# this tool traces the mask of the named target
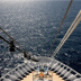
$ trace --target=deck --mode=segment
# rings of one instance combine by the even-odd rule
[[[52,74],[52,80],[44,80],[47,81],[66,81],[64,80],[60,77],[60,76],[55,73],[51,72]],[[35,74],[35,72],[33,72],[27,76],[22,80],[20,81],[39,81],[37,80],[33,80],[33,74]],[[41,79],[41,81],[42,81],[42,80]]]

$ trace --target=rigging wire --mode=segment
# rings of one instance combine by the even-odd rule
[[[0,30],[4,32],[11,40],[12,41],[13,41],[15,45],[15,43],[19,46],[17,47],[15,46],[18,50],[24,52],[24,50],[22,50],[22,48],[16,40],[11,36],[1,27],[0,26]],[[9,43],[8,42],[8,44],[9,44]]]
[[[14,47],[15,48],[19,51],[23,51],[21,49],[15,46],[13,41],[9,41],[4,38],[5,37],[0,36],[0,40],[1,39],[6,42],[6,43],[10,45],[10,47]],[[13,42],[13,46],[12,44]]]
[[[57,56],[56,55],[65,43],[70,36],[74,31],[78,25],[81,21],[81,10],[78,15],[76,17],[74,21],[71,26],[66,33],[60,43],[57,47],[55,51],[54,52],[53,56]]]
[[[4,32],[10,39],[14,40],[15,39],[11,37],[4,29],[0,27],[0,30]]]
[[[57,31],[57,35],[56,33],[55,37],[53,45],[57,40],[58,36],[59,36],[62,29],[65,21],[70,11],[72,4],[74,0],[71,0],[68,6],[64,16],[60,24],[60,26]],[[53,54],[52,58],[54,56]]]
[[[59,54],[58,53],[63,46],[70,36],[74,31],[80,23],[81,21],[81,9],[80,11],[76,17],[72,24],[69,28],[66,33],[57,47],[54,52],[52,56],[52,58],[54,57],[57,55],[55,54]],[[52,66],[54,61],[53,59],[52,60],[52,61],[50,65],[51,66]]]
[[[11,40],[12,42],[13,40],[15,44],[16,43],[21,49],[21,47],[17,41],[11,36],[7,33],[9,32],[6,32],[0,25],[0,30],[6,34]]]
[[[59,28],[58,29],[57,33],[55,37],[54,42],[55,43],[58,37],[59,36],[62,29],[65,21],[70,11],[72,4],[74,0],[71,0],[69,3],[69,4],[66,11],[64,16],[62,20]],[[52,56],[51,55],[52,61],[50,62],[50,66],[54,65],[53,64],[53,63],[54,59],[53,61],[55,55],[59,52],[59,51],[55,53],[55,52],[57,48],[56,48]],[[58,47],[58,46],[57,45],[57,47]]]
[[[74,0],[71,0],[69,3],[69,4],[66,11],[64,16],[62,20],[59,28],[55,37],[54,42],[55,43],[58,37],[59,36],[62,29],[65,21],[68,15],[71,8],[72,4]],[[52,56],[51,55],[51,57],[52,57]]]
[[[27,54],[29,53],[27,52],[23,49],[22,49],[18,43],[19,42],[15,42],[17,41],[9,35],[4,29],[0,27],[0,31],[1,30],[11,39],[13,40],[9,41],[4,38],[5,37],[0,36],[0,40],[1,39],[6,42],[6,43],[10,45],[10,51],[13,51],[11,52],[15,51],[15,47],[19,52],[22,52],[23,53],[25,58],[29,60],[29,59],[33,60],[32,61],[38,62],[38,60],[36,56],[31,55]],[[19,45],[17,47],[15,44],[15,43]],[[28,57],[30,56],[30,58]]]
[[[74,0],[71,0],[69,3],[69,4],[66,11],[62,20],[60,24],[60,26],[57,31],[57,35],[56,33],[55,37],[53,45],[57,40],[58,36],[59,36],[62,29],[65,21],[70,11],[72,4]],[[53,58],[54,55],[50,56]],[[52,61],[51,64],[49,65],[52,65]]]
[[[3,37],[1,35],[0,38],[1,39],[7,43],[10,44],[10,42]]]
[[[71,26],[66,33],[60,43],[57,47],[54,52],[53,57],[56,56],[56,55],[60,50],[67,40],[74,31],[78,25],[81,21],[81,10],[76,17],[74,21]]]
[[[70,11],[72,4],[74,0],[71,0],[68,6],[64,16],[60,24],[60,27],[58,29],[54,39],[54,43],[53,44],[57,41],[57,39],[60,34],[63,27],[65,21]]]
[[[57,55],[55,54],[59,54],[58,53],[63,46],[70,36],[74,31],[80,23],[81,21],[81,9],[80,11],[76,17],[72,24],[69,28],[66,33],[57,47],[54,52],[52,56],[52,59],[50,66],[52,66],[54,61],[53,58],[54,60],[53,56],[54,57]]]

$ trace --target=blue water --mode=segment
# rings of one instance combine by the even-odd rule
[[[33,2],[29,2],[15,3],[10,3],[4,2],[6,3],[0,3],[0,26],[2,26],[12,37],[16,39],[22,47],[22,49],[24,49],[29,52],[36,55],[45,55],[50,56],[53,54],[54,50],[59,43],[66,31],[69,27],[75,18],[81,8],[81,1],[75,1],[72,6],[71,10],[62,30],[61,34],[58,38],[57,42],[55,44],[54,42],[54,38],[56,34],[56,32],[59,26],[64,14],[69,2],[67,1],[37,1]],[[58,55],[55,57],[64,63],[70,66],[76,70],[81,73],[81,68],[80,70],[81,64],[81,23],[78,27],[66,43],[60,51]],[[12,53],[9,52],[9,45],[8,45],[4,42],[1,39],[0,41],[0,73],[2,76],[5,72],[6,73],[15,67],[23,62],[23,56],[22,54],[18,52]],[[0,31],[0,35],[4,36],[7,40],[10,40],[4,33]]]

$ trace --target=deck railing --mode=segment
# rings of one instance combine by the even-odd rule
[[[76,71],[70,67],[55,59],[54,58],[54,62],[53,66],[50,66],[50,62],[48,63],[44,62],[46,63],[42,63],[40,62],[39,66],[42,66],[47,65],[47,67],[51,68],[48,70],[55,72],[57,74],[59,74],[57,75],[61,77],[66,81],[81,81],[81,74]],[[29,63],[24,63],[20,65],[11,71],[6,74],[0,78],[0,81],[20,81],[25,77],[31,73],[33,72],[31,71],[35,71],[37,66],[39,65],[29,62],[31,63],[27,62]]]

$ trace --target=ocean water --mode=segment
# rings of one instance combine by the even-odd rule
[[[55,36],[61,21],[63,17],[69,2],[70,1],[36,1],[34,2],[19,2],[21,3],[17,2],[18,3],[13,2],[9,3],[8,2],[2,3],[1,1],[0,6],[0,26],[5,30],[21,45],[22,49],[24,49],[29,52],[36,55],[51,56],[53,53],[56,47],[57,46],[64,35],[66,31],[69,27],[75,18],[81,8],[81,1],[75,1],[72,6],[71,10],[67,19],[65,22],[64,27],[61,32],[61,33],[56,42],[55,44],[54,42],[54,38]],[[78,27],[68,40],[60,51],[58,55],[55,57],[59,60],[75,69],[77,71],[81,73],[81,37],[81,23]],[[11,70],[19,64],[23,63],[23,54],[17,51],[13,53],[10,53],[9,50],[9,45],[4,42],[5,41],[0,40],[0,75],[4,75],[4,73],[6,73]],[[8,40],[11,40],[1,31],[0,30],[0,35],[3,36]]]

